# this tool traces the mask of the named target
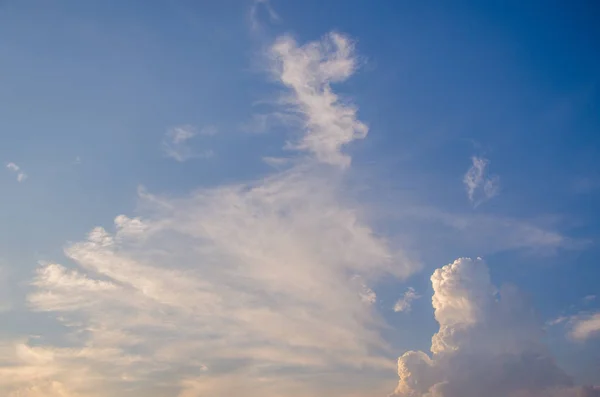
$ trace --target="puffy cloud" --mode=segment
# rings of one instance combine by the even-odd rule
[[[304,134],[295,142],[289,144],[291,148],[308,151],[314,155],[318,161],[345,168],[350,165],[350,157],[341,152],[342,147],[357,139],[365,138],[368,132],[368,127],[356,117],[357,109],[349,104],[341,102],[338,96],[331,89],[330,84],[343,81],[350,77],[356,69],[353,43],[349,38],[337,33],[331,33],[318,42],[312,42],[300,47],[291,37],[284,37],[277,40],[270,50],[274,61],[274,73],[277,79],[291,91],[291,95],[284,99],[284,103],[290,106],[290,110],[299,114],[304,120]]]
[[[212,126],[208,126],[198,130],[190,125],[181,125],[169,129],[166,133],[162,144],[165,154],[169,157],[174,159],[179,162],[183,162],[192,158],[206,158],[211,157],[215,154],[211,150],[207,150],[202,153],[196,153],[188,146],[188,141],[198,135],[211,136],[217,134],[218,130]]]
[[[464,176],[463,179],[469,200],[476,206],[490,199],[498,194],[499,186],[499,176],[487,176],[486,169],[489,163],[489,160],[482,157],[473,156],[471,159],[472,161],[472,165]]]
[[[440,329],[432,338],[431,356],[419,351],[406,352],[398,361],[398,370],[401,379],[394,395],[405,397],[479,397],[483,395],[494,397],[573,396],[596,395],[598,389],[573,387],[571,379],[557,366],[549,352],[542,342],[542,329],[526,299],[513,287],[496,288],[491,284],[487,265],[480,259],[461,258],[448,265],[436,270],[431,278],[434,293],[432,302]]]
[[[28,176],[21,168],[21,167],[16,164],[12,162],[10,162],[6,164],[6,168],[11,171],[15,173],[17,176],[17,180],[18,182],[22,182],[26,180]]]
[[[395,303],[394,308],[394,312],[411,312],[412,302],[422,296],[418,295],[412,287],[409,287],[405,292],[401,298]]]

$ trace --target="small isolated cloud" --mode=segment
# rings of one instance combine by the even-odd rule
[[[600,313],[595,313],[593,314],[585,314],[579,315],[571,319],[570,323],[571,325],[571,329],[569,335],[573,340],[582,341],[595,337],[600,337]]]
[[[487,167],[489,164],[489,160],[482,157],[473,156],[471,159],[472,161],[472,165],[464,176],[463,179],[469,200],[476,206],[492,198],[498,194],[499,190],[499,176],[487,176]]]
[[[432,302],[439,330],[432,338],[431,355],[421,351],[409,351],[398,359],[399,384],[394,395],[404,397],[530,397],[553,396],[557,397],[596,396],[597,389],[573,387],[573,381],[556,363],[549,350],[543,343],[543,331],[526,299],[513,287],[496,288],[492,285],[487,265],[480,259],[461,258],[433,272],[431,280],[434,291]]]
[[[179,162],[183,162],[193,158],[208,158],[213,156],[214,154],[212,150],[208,150],[199,153],[194,151],[190,146],[188,141],[197,136],[212,136],[217,134],[218,130],[212,126],[208,126],[198,130],[194,127],[190,125],[180,125],[182,126],[171,127],[166,133],[162,144],[165,154],[169,157],[174,159]]]
[[[412,287],[409,287],[402,297],[395,303],[394,308],[394,312],[411,312],[412,302],[422,296],[418,295]]]
[[[346,81],[354,72],[357,64],[353,43],[348,37],[337,33],[330,33],[320,41],[300,46],[289,36],[279,38],[271,48],[271,55],[274,61],[273,72],[276,78],[289,89],[289,95],[282,99],[282,102],[290,112],[301,117],[303,133],[297,141],[289,143],[288,148],[309,152],[320,162],[344,168],[350,166],[351,158],[342,152],[343,147],[355,140],[365,138],[368,132],[368,126],[357,119],[357,109],[349,103],[342,102],[338,96],[331,90],[331,83]]]
[[[28,176],[27,175],[18,165],[12,162],[8,162],[6,166],[7,169],[16,174],[16,177],[18,182],[22,182],[26,180]]]

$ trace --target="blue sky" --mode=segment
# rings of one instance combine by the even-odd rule
[[[10,396],[229,396],[239,392],[249,396],[467,396],[575,396],[584,385],[600,385],[600,270],[598,266],[600,227],[600,93],[599,8],[592,2],[488,2],[248,1],[0,1],[0,159],[2,163],[0,206],[0,392]],[[481,369],[498,376],[482,381]],[[528,381],[513,374],[529,373]]]

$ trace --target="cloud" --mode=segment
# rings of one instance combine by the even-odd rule
[[[164,151],[167,156],[174,159],[179,162],[183,162],[193,158],[208,158],[213,156],[214,154],[212,150],[207,150],[201,153],[194,152],[187,142],[198,135],[207,136],[217,135],[218,131],[214,126],[208,126],[198,130],[190,125],[183,125],[170,128],[166,133],[162,145]]]
[[[0,357],[0,379],[6,379],[4,394],[56,382],[70,392],[92,397],[99,389],[106,395],[189,396],[208,395],[216,397],[240,394],[265,397],[319,395],[342,396],[368,394],[375,388],[370,380],[394,370],[393,353],[379,332],[386,325],[376,310],[374,284],[383,277],[403,279],[418,269],[418,265],[404,259],[402,247],[377,235],[364,217],[369,208],[358,204],[344,182],[351,158],[339,152],[340,145],[357,137],[344,135],[362,124],[355,119],[355,111],[336,103],[327,81],[339,81],[348,76],[349,41],[339,35],[330,35],[325,41],[298,47],[288,38],[278,40],[275,46],[282,68],[282,80],[292,87],[296,99],[285,106],[294,106],[309,117],[302,141],[309,153],[286,168],[260,180],[201,189],[182,197],[154,195],[140,188],[138,216],[116,216],[113,229],[93,228],[85,239],[65,247],[66,263],[42,263],[35,274],[27,300],[31,310],[53,316],[67,331],[58,341],[50,336],[11,343]],[[168,131],[170,145],[183,145],[197,134],[193,129],[180,127]],[[296,79],[314,79],[307,92]]]
[[[203,367],[216,367],[231,375],[226,383],[229,388],[236,379],[235,374],[250,368],[302,368],[302,372],[362,367],[387,370],[390,362],[384,353],[387,346],[376,331],[382,321],[369,305],[377,298],[367,283],[388,273],[403,278],[416,269],[394,257],[392,249],[379,239],[343,200],[344,192],[313,169],[294,169],[253,185],[234,185],[199,191],[187,198],[169,199],[145,194],[140,200],[147,213],[143,219],[116,217],[114,234],[98,227],[92,230],[87,240],[68,246],[66,255],[78,268],[72,269],[56,264],[42,264],[32,285],[36,290],[27,298],[33,310],[56,314],[79,343],[69,349],[39,348],[40,353],[53,352],[53,379],[70,387],[67,369],[86,352],[85,362],[79,359],[81,367],[105,380],[122,378],[124,374],[150,382],[155,372],[179,366],[186,367],[170,381],[179,384]],[[350,275],[361,275],[358,285]],[[279,379],[280,387],[287,381],[283,375]]]
[[[18,165],[12,162],[8,162],[6,166],[7,169],[17,174],[17,180],[18,182],[22,182],[26,180],[28,176]]]
[[[259,13],[261,9],[265,11],[268,18],[269,22],[273,23],[277,23],[281,22],[281,18],[271,5],[269,0],[254,0],[250,8],[249,15],[250,27],[253,32],[258,32],[262,30],[263,26],[260,22]]]
[[[578,250],[587,246],[588,241],[569,237],[560,232],[558,225],[534,219],[519,219],[481,213],[453,213],[434,207],[428,206],[396,196],[393,203],[393,210],[387,210],[392,206],[385,201],[377,208],[384,208],[379,215],[384,219],[394,219],[406,231],[400,234],[414,246],[423,247],[437,246],[439,250],[422,250],[419,256],[426,257],[428,261],[437,261],[444,260],[445,255],[478,254],[487,255],[500,252],[520,251],[530,255],[552,255],[561,250]]]
[[[261,134],[269,132],[277,128],[302,126],[301,120],[299,120],[297,116],[279,111],[274,111],[269,113],[260,113],[252,115],[252,118],[247,122],[243,123],[240,127],[242,131],[255,134]]]
[[[354,73],[357,64],[352,41],[346,36],[336,33],[330,33],[318,42],[312,42],[300,47],[291,37],[280,37],[271,48],[271,55],[274,61],[273,73],[278,80],[290,90],[290,95],[283,99],[283,103],[288,105],[289,110],[301,116],[304,121],[304,132],[298,140],[289,144],[289,148],[312,153],[318,161],[344,168],[350,166],[351,158],[341,151],[342,147],[355,140],[365,138],[368,132],[368,127],[356,117],[357,109],[350,104],[341,102],[338,96],[332,92],[330,84],[344,81]]]
[[[411,310],[412,302],[422,296],[418,295],[412,287],[409,287],[403,295],[403,297],[398,300],[394,306],[394,312],[410,312]]]
[[[473,156],[471,159],[472,161],[472,165],[464,176],[463,181],[467,191],[467,195],[470,201],[476,206],[492,198],[498,194],[499,188],[499,176],[486,176],[486,169],[490,161],[482,157]]]
[[[483,395],[494,397],[511,397],[595,395],[595,389],[573,388],[571,379],[556,364],[548,349],[542,343],[543,333],[529,304],[516,288],[508,286],[498,289],[491,284],[488,268],[481,259],[461,258],[433,272],[431,279],[434,292],[432,303],[440,330],[432,337],[431,356],[422,351],[408,351],[398,360],[399,384],[394,395],[405,397],[479,397]]]
[[[14,163],[10,162],[5,166],[10,170],[16,172],[18,172],[20,169],[20,167]]]
[[[592,314],[580,315],[572,319],[571,324],[571,330],[569,336],[575,340],[582,341],[586,340],[590,338],[600,336],[600,313],[596,313]]]

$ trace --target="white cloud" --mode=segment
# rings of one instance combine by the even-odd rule
[[[581,341],[600,336],[600,313],[593,313],[595,314],[581,315],[577,316],[571,320],[571,330],[569,334],[572,339]]]
[[[372,233],[370,229],[344,201],[345,194],[322,170],[300,167],[255,184],[227,186],[199,191],[187,198],[167,199],[146,194],[141,199],[146,219],[118,216],[115,221],[116,233],[110,233],[100,228],[93,229],[88,239],[67,247],[66,254],[78,267],[74,270],[55,264],[43,265],[38,271],[28,303],[36,310],[55,313],[68,326],[78,343],[67,350],[48,346],[36,348],[40,355],[53,351],[52,378],[77,392],[90,392],[86,388],[78,389],[70,384],[68,372],[72,362],[79,361],[81,369],[93,373],[103,381],[113,384],[125,374],[151,382],[153,373],[177,366],[186,367],[179,374],[170,374],[173,387],[203,368],[221,367],[228,388],[236,384],[236,374],[257,367],[256,377],[266,376],[272,368],[301,368],[307,377],[324,370],[364,367],[387,371],[391,363],[384,353],[386,346],[377,331],[381,320],[368,303],[373,303],[377,295],[366,285],[370,280],[390,273],[402,278],[415,270],[392,255],[394,251]],[[282,375],[275,390],[255,385],[266,396],[273,396],[293,380]],[[360,275],[360,283],[354,282],[350,274]],[[107,355],[111,356],[111,365],[106,367]],[[87,351],[84,362],[78,358]]]
[[[412,287],[409,287],[403,295],[403,297],[398,300],[394,306],[394,312],[411,312],[412,302],[422,296],[418,295]]]
[[[198,130],[194,127],[190,125],[181,125],[169,129],[166,133],[162,145],[164,151],[167,156],[174,159],[179,162],[183,162],[193,158],[208,158],[213,156],[214,154],[212,150],[206,150],[200,153],[195,152],[189,145],[188,141],[199,135],[206,136],[212,136],[217,134],[218,130],[212,126],[208,126]]]
[[[464,176],[463,179],[469,200],[476,206],[492,198],[498,194],[499,188],[499,176],[487,176],[486,169],[489,163],[489,160],[482,157],[473,156],[471,159],[472,161],[472,165]]]
[[[16,176],[18,182],[22,182],[26,180],[28,176],[18,165],[12,162],[8,162],[6,166],[8,170],[9,170],[17,174],[17,178]]]
[[[290,110],[299,114],[304,120],[304,132],[299,140],[289,144],[291,148],[310,152],[321,162],[343,167],[349,166],[351,161],[349,156],[341,152],[342,147],[357,139],[365,138],[368,132],[368,127],[356,118],[357,109],[350,104],[342,103],[336,94],[331,91],[330,83],[341,82],[350,77],[356,69],[356,60],[352,41],[344,35],[331,33],[318,42],[313,42],[300,47],[290,36],[278,39],[271,49],[271,54],[274,60],[274,74],[281,83],[290,89],[290,95],[284,99],[283,103],[291,107]]]
[[[185,197],[160,197],[141,190],[139,217],[117,216],[113,233],[97,226],[85,240],[67,246],[65,253],[71,265],[43,264],[37,273],[27,300],[32,310],[52,314],[69,330],[60,344],[44,339],[16,344],[28,354],[0,360],[0,378],[13,379],[1,391],[21,390],[39,382],[58,382],[72,393],[93,395],[100,384],[105,395],[131,395],[229,396],[236,393],[251,397],[304,396],[322,394],[325,389],[330,397],[371,393],[374,384],[358,377],[342,382],[351,373],[389,374],[393,367],[393,353],[378,331],[385,326],[374,305],[376,294],[372,287],[381,276],[404,278],[416,270],[418,265],[404,260],[402,249],[375,234],[363,216],[366,209],[356,203],[342,181],[349,157],[339,152],[340,145],[357,137],[344,135],[362,124],[355,119],[355,111],[335,103],[327,82],[341,79],[352,71],[347,67],[349,42],[340,35],[331,35],[324,41],[297,48],[290,39],[279,39],[275,47],[282,64],[282,80],[297,91],[295,105],[310,118],[304,144],[322,161],[344,167],[331,167],[312,161],[311,155],[296,161],[289,167],[259,181],[201,189]],[[168,135],[170,144],[183,145],[196,134],[188,128],[172,129]],[[310,78],[310,72],[319,72],[318,81],[306,92],[293,77]],[[155,391],[141,390],[142,385]]]
[[[570,396],[583,395],[593,389],[572,388],[572,381],[556,364],[549,351],[542,343],[543,331],[526,299],[513,287],[504,287],[499,290],[491,284],[488,269],[481,259],[474,260],[462,258],[435,271],[431,278],[434,293],[432,302],[440,330],[432,337],[431,356],[421,351],[411,351],[404,354],[398,361],[400,381],[395,394],[404,397],[496,397]]]

